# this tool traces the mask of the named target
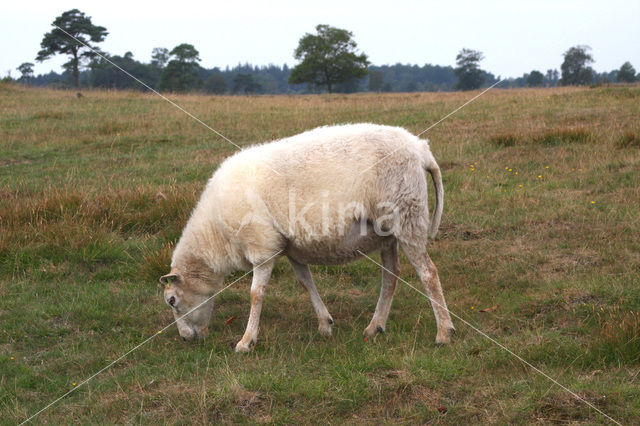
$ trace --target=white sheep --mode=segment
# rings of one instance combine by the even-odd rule
[[[299,281],[308,291],[319,322],[319,332],[330,336],[333,320],[317,292],[308,264],[336,264],[350,261],[380,248],[383,268],[381,291],[374,314],[364,333],[367,338],[384,331],[396,285],[398,269],[397,248],[398,242],[417,272],[431,300],[437,323],[436,344],[448,343],[454,329],[443,295],[437,271],[426,251],[427,237],[437,234],[443,206],[443,191],[440,170],[429,148],[428,141],[420,139],[401,128],[369,124],[354,124],[318,128],[295,136],[245,149],[225,160],[209,181],[174,250],[170,273],[160,278],[165,285],[164,300],[172,307],[180,334],[185,340],[206,336],[213,305],[212,295],[221,288],[225,276],[236,270],[253,270],[250,314],[246,330],[235,351],[248,351],[257,340],[259,318],[266,287],[277,257],[287,256]],[[431,174],[435,188],[435,205],[432,220],[428,219],[428,203],[425,170]],[[179,318],[200,304],[198,308]]]

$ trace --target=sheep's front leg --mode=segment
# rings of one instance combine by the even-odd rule
[[[236,352],[248,352],[252,345],[256,344],[258,333],[259,321],[262,305],[266,291],[266,287],[276,260],[253,267],[253,276],[251,288],[251,305],[249,317],[246,330],[242,338],[236,346]]]

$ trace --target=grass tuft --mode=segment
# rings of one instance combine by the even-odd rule
[[[518,138],[512,133],[506,133],[504,134],[495,135],[490,138],[490,143],[496,146],[503,147],[507,147],[514,146],[518,142]]]
[[[6,423],[19,423],[148,337],[156,337],[35,419],[40,423],[250,423],[305,424],[310,422],[427,424],[432,423],[601,423],[605,420],[454,318],[457,334],[451,345],[435,348],[435,320],[428,301],[399,282],[384,335],[363,342],[362,332],[372,318],[380,286],[380,268],[365,259],[345,265],[311,267],[318,290],[335,321],[332,339],[319,336],[313,307],[286,259],[279,259],[270,280],[261,319],[259,340],[252,353],[239,357],[232,352],[246,325],[250,303],[250,275],[216,297],[209,338],[199,343],[181,343],[175,326],[156,334],[174,318],[163,300],[158,277],[168,272],[172,250],[209,176],[236,149],[153,95],[138,92],[86,91],[80,101],[70,92],[0,84],[0,348],[0,410]],[[638,382],[640,253],[638,238],[640,157],[611,146],[637,147],[640,86],[593,88],[568,87],[490,91],[430,131],[431,146],[443,172],[445,207],[440,236],[428,246],[450,309],[624,423],[633,424],[640,415]],[[174,95],[176,102],[241,146],[285,137],[321,125],[361,121],[403,126],[416,134],[469,99],[469,93],[367,94],[308,96],[230,96]],[[422,289],[411,263],[400,255],[401,277]]]
[[[640,135],[633,131],[629,131],[625,133],[617,140],[616,145],[619,149],[620,148],[640,147]]]
[[[141,275],[146,281],[151,282],[157,281],[159,277],[168,273],[171,260],[172,251],[175,244],[171,243],[164,243],[159,249],[155,250],[147,248],[143,249],[142,254],[142,261],[140,266],[141,270]]]
[[[554,146],[575,143],[583,144],[595,140],[591,132],[585,129],[574,129],[566,128],[568,129],[563,129],[547,131],[534,135],[530,139],[531,143],[547,146]]]
[[[640,313],[636,312],[622,312],[618,309],[614,309],[605,313],[598,313],[598,326],[592,343],[590,349],[594,358],[606,363],[617,365],[623,363],[636,364],[640,363]]]
[[[489,139],[490,144],[497,147],[510,147],[518,145],[524,146],[528,145],[561,146],[571,144],[584,144],[596,139],[591,131],[581,128],[566,128],[564,129],[559,129],[536,131],[530,131],[520,134],[516,134],[512,132],[501,133],[491,136]]]
[[[43,111],[33,114],[32,119],[38,120],[42,119],[45,120],[49,119],[58,120],[63,120],[72,116],[69,112],[61,111],[56,111],[46,110],[48,111]]]

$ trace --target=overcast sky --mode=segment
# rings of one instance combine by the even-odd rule
[[[284,64],[295,65],[293,52],[301,36],[314,30],[316,24],[327,24],[352,31],[359,48],[376,65],[400,63],[454,65],[456,53],[464,47],[482,51],[485,56],[481,68],[498,75],[516,77],[535,69],[545,72],[549,68],[559,69],[564,51],[576,44],[591,45],[596,71],[610,71],[628,60],[640,71],[640,0],[526,1],[426,1],[326,0],[307,3],[303,0],[176,2],[140,4],[133,1],[114,0],[97,2],[30,1],[5,3],[0,18],[0,76],[10,71],[15,78],[20,74],[14,69],[23,62],[34,62],[44,33],[50,30],[52,21],[64,11],[77,7],[91,17],[94,24],[105,26],[110,33],[100,47],[113,55],[131,51],[136,59],[148,63],[153,47],[173,47],[184,42],[193,44],[200,53],[201,65],[207,68],[231,66],[248,62],[255,65]],[[65,58],[59,56],[35,65],[36,74],[60,70]]]

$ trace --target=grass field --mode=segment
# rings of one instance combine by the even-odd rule
[[[444,172],[445,211],[439,237],[429,245],[450,309],[622,423],[636,423],[640,412],[640,86],[490,91],[425,134]],[[0,423],[19,423],[174,320],[156,280],[168,270],[171,251],[208,177],[235,148],[155,95],[129,92],[90,91],[78,100],[73,93],[0,84]],[[249,355],[236,355],[232,349],[243,333],[249,311],[249,275],[218,297],[209,339],[196,343],[181,342],[173,326],[38,416],[36,423],[197,423],[220,422],[315,423],[608,423],[602,416],[454,318],[458,333],[451,346],[435,347],[435,321],[427,300],[399,283],[385,334],[366,342],[361,335],[373,312],[379,288],[380,268],[365,259],[345,266],[312,268],[317,286],[336,323],[332,339],[320,337],[309,296],[296,281],[285,259],[278,261],[266,298],[258,344]],[[414,94],[232,97],[170,96],[183,107],[241,146],[291,135],[319,125],[365,121],[402,126],[417,134],[477,93],[418,93]],[[401,258],[402,277],[417,286],[419,280],[405,258]]]

